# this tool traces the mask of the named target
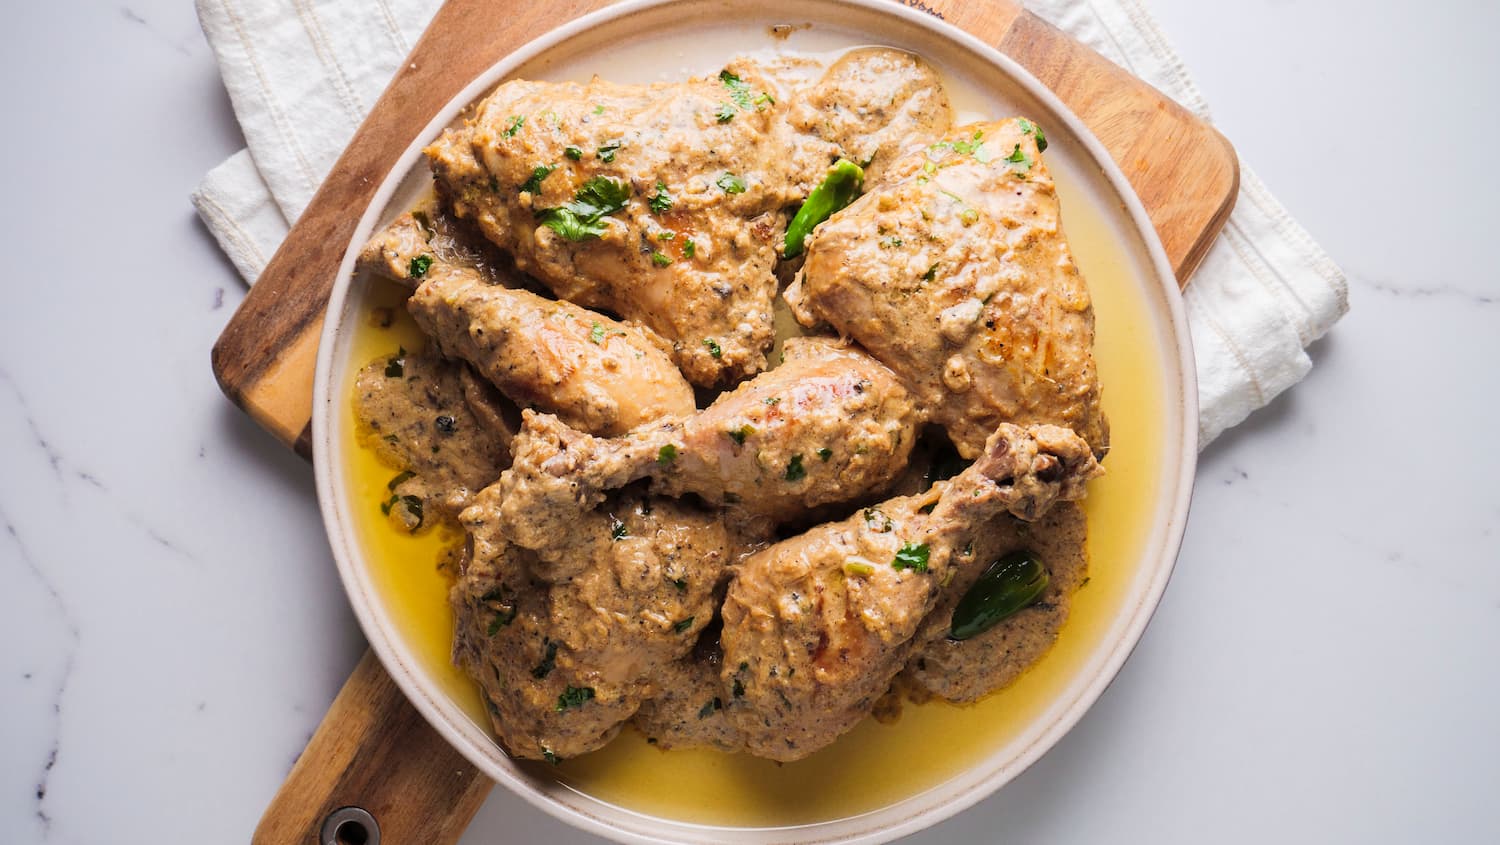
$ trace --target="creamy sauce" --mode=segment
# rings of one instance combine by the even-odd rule
[[[1070,168],[1053,165],[1068,240],[1092,294],[1096,316],[1096,358],[1112,435],[1106,475],[1092,483],[1085,504],[1089,525],[1090,581],[1075,594],[1072,611],[1055,647],[1013,685],[969,707],[936,702],[909,707],[894,725],[867,719],[823,753],[789,764],[707,750],[660,751],[630,729],[604,749],[555,767],[531,767],[600,800],[635,811],[693,823],[750,826],[811,823],[869,812],[935,787],[1022,735],[1080,673],[1118,615],[1139,566],[1162,482],[1161,432],[1166,412],[1161,359],[1152,318],[1127,254],[1128,244],[1075,182]],[[434,685],[461,706],[477,726],[488,722],[474,684],[450,663],[453,617],[447,601],[448,579],[436,566],[442,550],[461,539],[455,531],[408,536],[393,529],[378,510],[393,471],[364,449],[352,449],[346,477],[354,500],[369,506],[355,509],[356,527],[378,595]],[[397,323],[383,330],[358,320],[343,395],[351,394],[353,373],[364,363],[402,346],[421,349],[425,341],[399,306]],[[993,111],[977,93],[950,79],[950,90],[961,121]],[[365,309],[399,304],[401,293],[392,285],[368,284],[355,294]],[[341,422],[340,437],[354,438],[352,406]],[[640,71],[615,77],[636,82]]]

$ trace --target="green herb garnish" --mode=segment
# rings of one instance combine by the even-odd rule
[[[1023,174],[1029,171],[1033,163],[1031,158],[1022,150],[1020,145],[1016,144],[1012,153],[1004,158],[1003,160],[1012,164],[1015,170]]]
[[[652,212],[659,214],[664,213],[672,208],[673,204],[673,199],[668,192],[666,186],[661,180],[656,181],[656,193],[648,198],[648,204]]]
[[[672,627],[674,632],[679,634],[687,631],[692,625],[695,619],[695,616],[691,616],[678,622],[674,623]]]
[[[433,263],[433,257],[424,253],[411,259],[408,267],[408,271],[411,278],[416,279],[421,279],[426,275]]]
[[[598,322],[594,321],[591,328],[589,338],[591,342],[597,345],[601,345],[606,336],[606,332],[602,325]]]
[[[578,161],[582,159],[583,155],[583,150],[576,146],[570,145],[564,149],[564,155],[571,160]]]
[[[673,261],[670,257],[663,253],[658,251],[652,251],[651,256],[651,260],[653,265],[660,268],[671,265]]]
[[[747,423],[736,429],[729,430],[724,432],[739,445],[743,445],[747,437],[755,433],[756,429],[751,425]]]
[[[738,194],[747,191],[747,184],[739,177],[727,171],[717,179],[715,184],[728,194]]]
[[[1023,117],[1018,119],[1018,124],[1024,134],[1030,134],[1034,136],[1037,146],[1038,152],[1043,152],[1047,149],[1048,143],[1044,133],[1040,126]]]
[[[532,676],[538,680],[545,679],[551,672],[555,668],[556,658],[558,647],[556,642],[547,641],[544,655],[541,662],[535,667],[531,671]]]
[[[726,123],[732,120],[737,113],[736,107],[729,103],[721,103],[714,113],[718,123]]]
[[[541,183],[556,169],[557,165],[544,165],[534,168],[531,175],[523,184],[520,189],[523,192],[535,194],[539,193],[541,189]]]
[[[658,452],[657,461],[659,465],[664,466],[671,464],[676,459],[678,451],[674,444],[669,443],[662,446]]]
[[[506,138],[510,138],[516,135],[524,125],[526,118],[523,116],[512,116],[508,127],[502,133]]]
[[[403,347],[398,347],[398,353],[393,357],[387,360],[387,364],[384,372],[386,377],[391,378],[400,378],[404,376],[404,369],[406,352]]]
[[[628,529],[624,522],[611,516],[611,525],[610,536],[613,541],[617,541],[628,536]]]
[[[695,256],[696,250],[696,246],[693,239],[687,239],[683,245],[683,252],[686,257],[691,259]]]
[[[623,139],[613,139],[598,148],[596,154],[599,159],[606,163],[611,163],[615,160],[616,154],[620,148],[624,145]]]
[[[568,240],[577,242],[601,236],[606,228],[602,221],[603,217],[616,213],[624,208],[630,196],[630,188],[625,182],[607,177],[600,176],[589,179],[577,192],[573,201],[563,206],[538,210],[535,214],[541,223]]]
[[[792,456],[785,471],[784,476],[785,480],[791,482],[799,481],[805,477],[806,472],[802,462],[802,455],[799,453]]]
[[[394,477],[389,481],[387,486],[389,491],[393,491],[398,486],[416,475],[413,471],[408,470],[400,473]]]
[[[822,462],[826,462],[832,457],[832,450],[826,447],[817,449],[816,453]]]
[[[722,702],[720,698],[715,697],[701,708],[698,714],[698,719],[703,719],[707,718],[715,712],[722,709]]]
[[[896,554],[892,562],[892,567],[897,570],[910,569],[919,572],[924,572],[928,571],[929,554],[930,550],[928,544],[912,544],[908,542],[903,544]]]
[[[719,343],[715,340],[711,338],[707,338],[702,341],[703,345],[708,349],[710,355],[717,359],[722,358],[722,349]]]
[[[578,688],[568,685],[558,699],[556,707],[557,712],[562,712],[571,708],[582,707],[582,705],[596,696],[593,688],[589,687]]]

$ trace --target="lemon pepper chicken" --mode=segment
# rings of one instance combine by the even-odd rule
[[[1034,123],[1020,118],[957,128],[942,142],[911,152],[892,165],[885,182],[819,227],[810,241],[803,270],[785,295],[799,321],[809,326],[825,323],[856,341],[899,374],[964,456],[974,458],[998,423],[1050,423],[1078,430],[1100,458],[1107,450],[1108,437],[1093,356],[1093,314],[1090,296],[1063,237],[1055,186],[1040,156],[1044,136]]]

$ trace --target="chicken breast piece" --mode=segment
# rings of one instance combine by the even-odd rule
[[[669,359],[666,345],[647,328],[613,319],[567,302],[549,300],[528,291],[490,284],[478,269],[441,260],[425,239],[425,228],[408,213],[374,238],[364,252],[364,264],[385,276],[418,285],[407,306],[416,322],[445,355],[468,361],[519,406],[543,409],[586,431],[614,435],[658,419],[689,415],[696,410],[692,389]]]
[[[833,63],[818,82],[797,94],[788,118],[794,129],[832,145],[837,156],[862,164],[867,185],[876,185],[899,154],[915,146],[925,146],[941,139],[953,124],[952,110],[940,74],[921,58],[908,52],[884,47],[869,47],[849,51]],[[809,166],[826,168],[828,152],[819,145],[809,145],[803,149],[824,159]]]
[[[496,516],[502,491],[493,486],[481,492],[460,517],[470,536],[470,547],[450,597],[457,619],[453,660],[480,684],[489,705],[495,730],[513,756],[532,759],[573,757],[603,746],[656,688],[656,676],[691,652],[700,632],[713,618],[715,592],[724,577],[731,547],[721,520],[672,501],[651,501],[636,493],[617,494],[602,510],[577,521],[568,540],[571,552],[585,559],[573,578],[563,583],[544,583],[533,578],[531,553],[508,542]]]
[[[672,357],[693,384],[705,387],[726,385],[764,369],[772,337],[773,268],[785,223],[784,207],[803,198],[828,161],[807,172],[808,157],[793,154],[801,140],[786,126],[782,97],[752,63],[739,60],[717,76],[647,86],[614,84],[597,78],[587,84],[509,81],[480,103],[462,128],[448,131],[426,151],[441,193],[459,217],[474,220],[486,236],[513,255],[519,268],[541,280],[560,297],[584,306],[607,309],[651,327],[672,344]]]
[[[641,428],[622,438],[600,439],[572,430],[551,416],[524,413],[521,432],[513,443],[514,462],[499,484],[506,491],[500,516],[513,541],[536,551],[550,566],[547,578],[566,578],[573,563],[556,549],[556,537],[567,533],[579,514],[589,512],[612,490],[644,478],[652,478],[654,494],[676,496],[692,493],[713,505],[728,505],[742,515],[783,521],[828,503],[850,501],[881,489],[902,471],[915,438],[919,416],[909,394],[889,370],[859,350],[824,339],[796,339],[788,342],[786,363],[741,385],[695,416]]]
[[[729,715],[753,754],[783,761],[797,760],[825,747],[867,715],[910,656],[916,633],[955,569],[964,565],[975,533],[1001,512],[1035,520],[1055,501],[1081,498],[1087,480],[1101,472],[1087,445],[1070,430],[1047,425],[1023,429],[1005,423],[993,434],[980,458],[965,471],[920,496],[893,499],[838,523],[828,523],[755,554],[737,567],[722,610],[723,683],[744,693],[726,704]]]
[[[808,245],[805,266],[784,296],[803,325],[826,323],[855,340],[900,375],[965,457],[974,457],[999,423],[1061,425],[1079,432],[1100,458],[1107,451],[1108,435],[1093,356],[1093,315],[1090,297],[1064,238],[1055,188],[1039,152],[1040,129],[1020,118],[957,128],[944,141],[906,155],[893,165],[885,182],[816,229]]]

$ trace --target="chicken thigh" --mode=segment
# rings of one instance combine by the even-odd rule
[[[491,485],[459,517],[470,536],[470,547],[450,599],[456,613],[454,661],[480,683],[491,710],[495,729],[513,756],[535,759],[573,757],[604,745],[657,687],[662,668],[690,654],[701,630],[713,618],[715,592],[724,577],[731,547],[722,520],[669,500],[654,501],[632,492],[615,495],[600,511],[575,519],[568,548],[582,559],[574,578],[558,584],[534,579],[531,552],[509,543],[496,515],[502,491]]]
[[[966,470],[921,495],[894,499],[837,523],[827,523],[751,556],[737,568],[722,609],[723,685],[744,692],[727,703],[727,712],[753,754],[783,761],[797,760],[827,746],[866,715],[906,662],[922,622],[956,569],[972,564],[974,534],[1001,512],[1029,520],[1040,517],[1054,501],[1081,498],[1087,480],[1101,472],[1087,444],[1070,430],[1051,426],[1019,427],[1003,423],[990,438],[982,455]]]
[[[817,228],[809,241],[805,266],[784,296],[803,325],[830,324],[898,373],[965,458],[975,457],[999,423],[1052,424],[1073,428],[1101,458],[1109,443],[1093,355],[1093,315],[1090,297],[1064,238],[1054,184],[1039,153],[1045,144],[1039,127],[1019,118],[958,128],[943,141],[904,155],[885,176],[886,182]]]
[[[603,308],[650,326],[672,344],[672,357],[693,384],[705,387],[726,385],[764,369],[772,338],[773,267],[785,222],[785,207],[803,199],[829,160],[793,154],[797,145],[815,142],[792,132],[784,119],[786,106],[772,83],[749,62],[735,62],[717,76],[647,86],[614,84],[597,78],[586,84],[515,80],[504,84],[480,104],[461,128],[448,131],[426,151],[440,191],[459,217],[475,221],[484,234],[560,297],[584,306]]]

